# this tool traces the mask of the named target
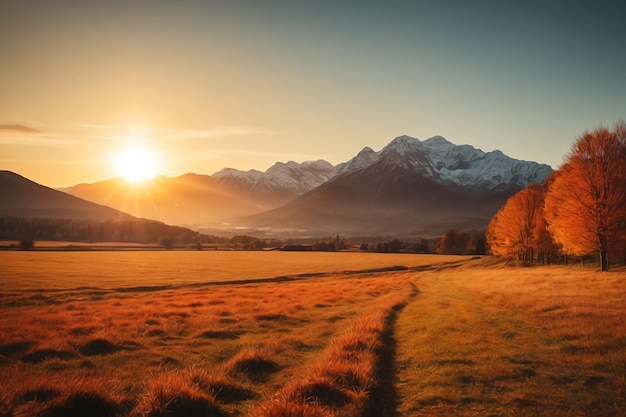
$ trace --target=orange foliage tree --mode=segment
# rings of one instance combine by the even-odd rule
[[[554,240],[561,245],[565,253],[580,256],[595,253],[599,255],[601,270],[606,271],[609,267],[609,254],[623,252],[626,247],[626,123],[620,122],[612,129],[601,127],[581,135],[567,156],[564,164],[551,180],[545,199],[545,210],[548,227]]]
[[[554,244],[546,233],[543,217],[544,187],[533,183],[509,198],[504,206],[494,216],[487,228],[487,241],[493,254],[499,256],[533,261],[536,256],[545,260],[545,254],[553,252]]]

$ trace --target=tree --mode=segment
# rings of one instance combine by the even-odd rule
[[[174,246],[173,240],[169,237],[165,237],[160,240],[160,245],[164,247],[167,250],[172,250]]]
[[[466,245],[466,236],[462,233],[454,229],[449,229],[443,235],[436,250],[436,254],[462,254]]]
[[[545,209],[548,228],[556,242],[561,244],[565,253],[580,256],[598,252],[601,270],[606,272],[609,268],[609,254],[623,252],[626,245],[626,124],[620,122],[612,129],[601,127],[580,136],[567,156],[564,164],[552,179],[545,200]]]
[[[20,241],[19,246],[21,250],[29,250],[33,248],[34,246],[34,241],[31,239],[25,239]]]
[[[494,255],[521,260],[528,260],[532,262],[539,248],[539,238],[545,238],[541,232],[543,214],[544,192],[544,186],[533,183],[509,198],[505,204],[496,214],[490,223],[487,230],[487,240]]]

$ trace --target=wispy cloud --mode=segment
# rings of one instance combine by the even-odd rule
[[[250,150],[232,149],[224,149],[226,148],[216,149],[213,148],[209,150],[198,150],[192,153],[185,155],[181,155],[178,159],[189,161],[204,160],[204,161],[218,158],[226,158],[235,160],[244,157],[250,160],[262,161],[270,166],[276,162],[297,161],[295,162],[312,161],[321,159],[328,160],[332,155],[320,154],[308,154],[300,153],[278,152]]]
[[[17,134],[24,135],[36,135],[43,134],[43,132],[37,129],[23,125],[17,124],[0,124],[0,135],[4,135],[9,134],[13,135]]]
[[[107,135],[106,137],[113,140],[117,140],[140,139],[148,132],[163,139],[174,140],[213,139],[214,138],[234,136],[261,135],[270,135],[274,133],[264,127],[244,126],[218,126],[206,129],[179,129],[163,128],[151,126],[138,126],[104,125],[88,124],[82,126],[88,128],[112,131],[113,135]]]
[[[327,159],[332,156],[325,154],[314,155],[310,154],[296,153],[291,153],[263,151],[249,150],[244,150],[242,151],[236,151],[236,155],[244,155],[254,157],[266,158],[277,161],[287,161],[291,160],[296,161],[303,161],[307,160],[309,161],[323,159]]]
[[[50,146],[54,147],[72,145],[76,141],[60,137],[53,133],[44,132],[38,129],[19,124],[0,124],[0,144],[5,145],[38,146]]]
[[[160,128],[151,126],[129,125],[112,125],[90,124],[84,124],[80,127],[96,129],[115,130],[138,131],[153,131],[160,130]]]

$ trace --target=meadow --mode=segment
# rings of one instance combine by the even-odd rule
[[[508,266],[491,258],[401,254],[172,251],[134,252],[0,252],[0,416],[386,416],[473,415],[620,416],[626,411],[626,271],[599,273],[593,268],[559,266],[522,268]]]

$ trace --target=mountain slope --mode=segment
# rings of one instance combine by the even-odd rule
[[[264,172],[253,170],[245,172],[230,168],[226,168],[210,176],[189,173],[175,178],[161,177],[137,183],[129,182],[120,178],[107,180],[90,184],[80,184],[63,190],[68,193],[92,201],[119,209],[137,216],[180,225],[218,225],[223,219],[234,216],[243,216],[264,211],[282,205],[326,181],[334,174],[335,169],[330,163],[321,160],[317,161],[277,163]]]
[[[93,203],[41,185],[10,171],[0,171],[0,215],[20,217],[65,218],[102,220],[120,219],[132,219],[132,216],[109,207]]]
[[[160,177],[135,183],[119,178],[112,179],[90,184],[80,184],[66,189],[67,193],[92,201],[107,205],[129,213],[138,217],[147,218],[171,224],[186,225],[212,223],[229,216],[244,215],[265,210],[272,207],[248,198],[220,184],[207,175],[186,174],[175,178]]]
[[[486,153],[467,145],[457,146],[440,137],[434,137],[423,142],[407,136],[402,136],[395,139],[378,153],[366,148],[352,160],[338,166],[338,175],[314,190],[279,208],[237,220],[244,225],[257,228],[315,234],[341,233],[352,234],[440,234],[448,228],[466,229],[483,228],[508,197],[531,182],[541,182],[552,171],[549,166],[510,158],[497,151]]]
[[[378,161],[382,157],[401,165],[411,166],[422,173],[431,177],[436,181],[442,184],[453,184],[468,189],[494,189],[502,185],[509,185],[524,187],[531,182],[541,182],[553,169],[547,165],[513,159],[507,156],[498,150],[486,153],[469,145],[455,145],[439,135],[423,141],[407,136],[401,136],[396,138],[380,151],[376,152],[367,147],[351,160],[338,166],[338,175],[368,167]]]
[[[299,162],[290,161],[286,163],[278,162],[264,172],[255,170],[243,171],[230,168],[226,168],[216,173],[211,177],[219,183],[230,186],[249,196],[266,201],[272,201],[272,204],[279,205],[300,195],[324,183],[335,175],[336,169],[332,164],[323,160]]]

